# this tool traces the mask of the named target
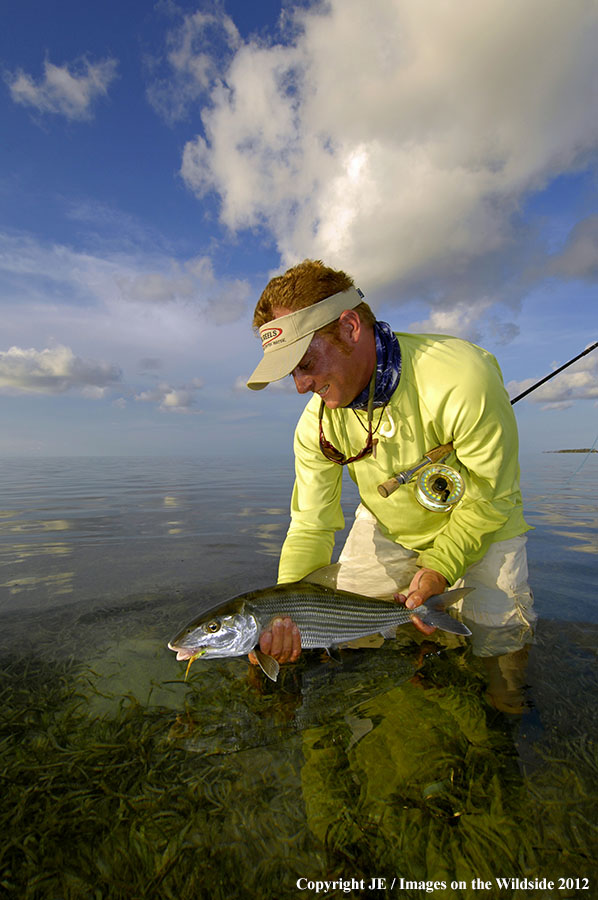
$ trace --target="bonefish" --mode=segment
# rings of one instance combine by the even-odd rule
[[[204,612],[186,626],[169,642],[168,647],[177,653],[177,660],[188,660],[188,668],[195,658],[234,657],[254,651],[260,665],[267,676],[276,682],[279,669],[278,661],[257,649],[260,635],[275,618],[289,616],[300,630],[302,649],[322,648],[330,649],[343,643],[379,633],[385,638],[394,636],[398,627],[407,623],[415,616],[427,624],[460,635],[471,635],[469,628],[446,613],[446,608],[469,593],[473,588],[461,588],[430,597],[424,604],[411,611],[398,604],[304,581],[269,587],[243,594]]]

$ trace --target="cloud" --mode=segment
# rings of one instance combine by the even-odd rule
[[[222,12],[218,14],[199,11],[192,14],[184,15],[180,23],[168,32],[166,41],[167,47],[165,60],[147,60],[154,71],[147,93],[150,104],[167,122],[173,123],[187,116],[190,107],[217,82],[224,60],[230,59],[232,52],[240,46],[240,36],[231,18]],[[156,73],[161,69],[162,75]]]
[[[0,352],[0,391],[4,393],[17,393],[60,394],[72,390],[81,390],[85,396],[95,398],[104,397],[108,388],[120,382],[122,374],[119,368],[108,363],[85,360],[75,355],[69,347],[59,345],[54,347],[41,350],[20,348],[15,346]]]
[[[152,403],[158,406],[159,411],[183,414],[198,414],[201,410],[194,409],[197,391],[201,389],[203,385],[200,379],[195,379],[189,384],[176,388],[166,383],[162,383],[152,390],[142,392],[134,396],[135,401]]]
[[[442,309],[432,311],[426,320],[411,323],[409,327],[411,331],[427,333],[448,334],[458,336],[474,342],[480,340],[481,331],[479,324],[492,302],[487,301],[479,301],[473,309],[469,303],[456,303],[452,308]]]
[[[576,400],[598,400],[598,353],[594,351],[574,364],[545,384],[540,387],[525,398],[533,402],[542,404],[543,409],[564,409],[572,405]],[[516,397],[534,384],[538,379],[531,378],[520,382],[512,381],[508,383],[507,389],[511,397]],[[558,364],[554,364],[553,370],[558,368]]]
[[[499,345],[508,344],[519,335],[519,326],[512,322],[501,321],[498,315],[490,312],[493,306],[493,301],[487,298],[481,298],[475,303],[457,301],[445,308],[432,310],[430,314],[426,320],[411,323],[409,327],[411,331],[436,334],[447,334],[461,337],[475,343],[480,343],[484,334],[490,334],[494,342]]]
[[[549,270],[551,274],[568,279],[581,279],[591,281],[598,281],[598,216],[590,216],[575,225],[569,235],[563,249],[550,260]]]
[[[152,357],[145,357],[140,359],[138,363],[138,367],[141,372],[154,371],[158,371],[163,367],[163,363],[160,358]]]
[[[70,65],[56,66],[47,59],[44,63],[44,77],[37,84],[32,77],[21,70],[6,76],[12,98],[16,103],[34,108],[43,113],[49,113],[62,115],[71,120],[88,120],[92,118],[92,106],[97,99],[107,95],[109,86],[116,77],[117,61],[109,58],[93,64],[84,58]]]
[[[511,261],[537,252],[535,233],[527,229],[520,213],[526,197],[546,187],[556,175],[585,167],[598,146],[598,117],[587,114],[594,107],[597,87],[598,6],[577,0],[564,4],[559,0],[488,0],[480,4],[384,0],[373,5],[357,0],[333,0],[296,9],[286,43],[266,45],[253,40],[240,44],[213,85],[201,115],[202,130],[185,145],[180,173],[199,198],[215,192],[219,199],[221,223],[233,230],[264,227],[274,236],[283,267],[306,257],[319,258],[350,271],[365,289],[402,300],[423,294],[434,308],[469,301],[473,319],[491,292],[506,293],[509,303],[518,302],[523,284]]]
[[[120,288],[124,299],[146,305],[161,305],[179,302],[185,304],[192,303],[203,312],[208,320],[215,324],[225,324],[236,321],[245,313],[250,291],[248,283],[240,279],[216,277],[211,260],[206,255],[185,261],[165,260],[162,271],[145,272],[134,276],[118,276],[116,280]]]
[[[0,233],[0,307],[6,346],[52,348],[41,359],[50,364],[57,345],[77,348],[79,362],[69,368],[66,360],[61,375],[72,374],[72,381],[60,380],[57,368],[44,383],[39,372],[23,383],[51,393],[76,385],[76,374],[85,373],[81,361],[105,358],[123,368],[119,392],[123,403],[129,403],[135,395],[147,402],[153,402],[163,411],[181,411],[191,409],[198,388],[193,376],[210,373],[211,378],[226,384],[252,361],[244,361],[253,351],[250,327],[245,317],[250,290],[249,283],[230,277],[218,278],[208,257],[177,260],[160,252],[117,253],[112,246],[105,255],[78,250],[63,244],[48,244],[25,235]],[[19,361],[14,355],[4,358],[0,390],[18,385],[17,373],[33,367],[33,358]],[[89,363],[85,396],[98,395],[105,383],[90,376],[95,364]],[[181,279],[189,280],[189,290],[181,293],[173,289]]]
[[[225,325],[239,320],[246,312],[251,290],[248,282],[238,278],[216,276],[210,257],[204,256],[179,260],[155,250],[128,254],[111,249],[104,254],[77,250],[65,245],[43,243],[27,236],[0,233],[0,292],[22,303],[35,301],[43,308],[50,302],[105,306],[127,317],[138,314],[138,307],[142,308],[146,316],[152,313],[164,322],[168,307],[182,307],[171,311],[171,320],[177,317],[186,321],[194,316],[214,325]]]
[[[145,304],[164,304],[192,298],[194,291],[193,281],[190,277],[178,276],[174,274],[166,274],[162,272],[150,272],[130,277],[116,278],[125,299]]]

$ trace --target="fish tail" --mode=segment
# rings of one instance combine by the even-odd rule
[[[461,588],[430,597],[425,603],[424,608],[420,610],[416,608],[413,612],[426,624],[454,634],[471,635],[470,629],[464,624],[451,616],[446,612],[446,608],[453,604],[471,592],[474,588]]]

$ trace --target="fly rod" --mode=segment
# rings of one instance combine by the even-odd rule
[[[388,497],[402,484],[406,484],[417,471],[434,462],[442,462],[454,448],[451,442],[434,448],[426,453],[422,459],[411,468],[398,473],[382,484],[378,485],[378,491],[382,497]],[[598,341],[590,345],[583,351],[535,383],[517,396],[510,400],[511,406],[520,400],[557,375],[569,366],[594,350],[598,347]]]
[[[537,382],[510,401],[512,405],[558,374],[572,364],[598,347],[598,342],[595,342],[573,358]]]

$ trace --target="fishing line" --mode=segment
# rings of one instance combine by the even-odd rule
[[[565,483],[568,484],[573,478],[577,476],[587,461],[587,460],[594,450],[598,441],[598,433],[592,445],[587,452],[584,457],[577,470],[565,479]]]

